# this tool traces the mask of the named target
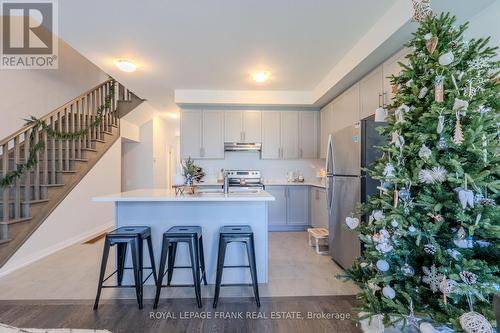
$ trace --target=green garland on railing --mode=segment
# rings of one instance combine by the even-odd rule
[[[106,95],[104,104],[97,108],[96,119],[85,128],[72,133],[54,130],[47,125],[44,120],[31,116],[30,119],[26,119],[26,126],[31,126],[31,133],[29,138],[30,146],[30,152],[28,160],[22,164],[17,164],[16,169],[7,173],[4,177],[0,178],[0,188],[5,188],[13,185],[16,180],[22,177],[24,173],[31,170],[39,163],[38,154],[45,146],[45,142],[41,141],[35,144],[35,135],[46,133],[48,139],[63,140],[74,140],[79,139],[88,134],[90,129],[99,125],[102,121],[105,110],[111,108],[111,101],[114,95],[114,90],[111,89],[110,93]],[[8,155],[8,151],[2,153]]]

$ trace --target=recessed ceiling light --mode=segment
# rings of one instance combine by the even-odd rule
[[[116,65],[120,70],[128,73],[136,71],[137,67],[135,64],[127,60],[117,60],[116,63]]]
[[[268,80],[269,76],[269,72],[264,71],[260,71],[252,74],[252,77],[254,81],[258,83],[262,83]]]

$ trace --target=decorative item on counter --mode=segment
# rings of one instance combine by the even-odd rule
[[[432,15],[432,11],[431,7],[430,0],[412,0],[413,8],[413,15],[412,17],[413,21],[418,22],[423,22],[428,16]]]
[[[194,181],[199,178],[201,168],[198,167],[190,157],[187,158],[189,159],[184,160],[182,164],[183,176],[184,174],[185,180],[185,185],[189,186],[193,185]],[[201,177],[204,177],[204,172],[203,174]]]
[[[444,66],[448,66],[449,65],[453,62],[455,58],[454,54],[450,51],[448,51],[440,56],[438,61],[440,65]]]
[[[438,37],[434,36],[435,37],[430,37],[426,42],[426,47],[429,53],[430,54],[432,55],[436,49],[439,40]],[[432,36],[431,34],[430,36]]]
[[[224,182],[224,169],[220,169],[219,173],[218,171],[217,182],[222,183]]]
[[[444,76],[440,75],[437,75],[435,79],[435,101],[439,103],[443,102],[444,100]]]
[[[438,124],[436,130],[437,133],[440,134],[443,132],[445,123],[445,119],[444,114],[443,116],[441,111],[438,117]]]

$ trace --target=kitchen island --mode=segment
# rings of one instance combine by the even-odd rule
[[[259,283],[268,283],[268,202],[276,199],[266,191],[260,190],[231,192],[226,194],[219,190],[203,190],[194,194],[188,194],[176,195],[173,190],[147,189],[125,192],[93,198],[93,202],[113,202],[115,206],[115,221],[116,227],[129,226],[147,226],[151,227],[153,247],[157,268],[161,251],[162,234],[172,226],[202,226],[207,278],[209,283],[214,284],[217,259],[218,239],[218,233],[221,226],[228,225],[248,225],[252,227],[254,235],[256,260]],[[230,243],[226,252],[226,265],[248,265],[245,244],[238,243]],[[224,270],[223,283],[250,283],[251,279],[247,268],[230,268]],[[192,284],[192,271],[187,269],[175,269],[172,280],[172,284]],[[186,244],[181,243],[178,247],[176,261],[176,266],[190,266],[189,252]],[[131,272],[125,272],[124,283],[131,283],[133,279]],[[144,261],[144,266],[149,267],[149,258],[145,250]],[[151,277],[146,284],[154,284]],[[132,259],[127,258],[127,267]]]

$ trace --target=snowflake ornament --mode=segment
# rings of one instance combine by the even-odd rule
[[[467,65],[470,70],[480,71],[484,70],[488,68],[488,64],[486,60],[483,58],[477,58],[467,62]]]
[[[422,268],[425,275],[425,276],[422,277],[422,281],[427,284],[428,284],[430,288],[433,292],[437,292],[440,288],[441,281],[444,279],[444,275],[440,273],[438,273],[436,266],[433,264],[430,268],[423,266]]]

